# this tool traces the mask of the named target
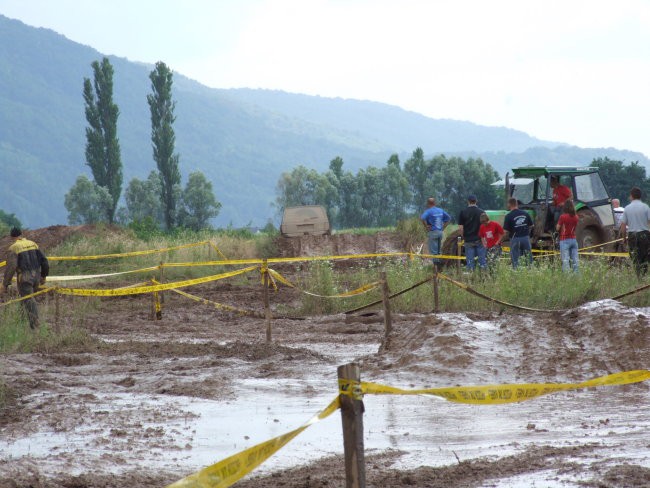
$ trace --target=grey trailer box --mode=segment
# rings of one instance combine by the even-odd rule
[[[306,235],[330,235],[330,225],[325,208],[317,205],[287,207],[284,211],[280,230],[283,237],[296,237]]]

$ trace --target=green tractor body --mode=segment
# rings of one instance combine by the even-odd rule
[[[517,198],[520,208],[530,213],[534,226],[531,233],[531,244],[538,249],[557,249],[554,217],[551,206],[553,196],[550,180],[551,176],[558,177],[560,184],[565,185],[571,190],[579,220],[576,235],[579,248],[589,247],[592,251],[615,250],[615,244],[610,243],[615,239],[614,224],[615,220],[610,196],[597,168],[589,167],[575,167],[555,166],[513,168],[513,178],[507,173],[504,183],[504,209],[509,198]],[[459,233],[454,231],[443,243],[443,254],[456,254],[457,250]],[[507,209],[485,211],[491,219],[503,225]]]

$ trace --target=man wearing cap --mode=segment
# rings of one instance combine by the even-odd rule
[[[444,228],[447,226],[451,219],[448,213],[439,207],[436,206],[436,200],[432,197],[427,198],[427,209],[421,214],[421,221],[427,230],[428,236],[429,252],[433,255],[439,255],[440,251]],[[433,258],[434,265],[439,264],[440,263],[440,259]]]
[[[473,271],[475,267],[475,258],[478,258],[479,266],[482,270],[486,268],[486,251],[482,244],[479,232],[481,223],[480,216],[485,212],[477,206],[477,200],[476,196],[472,194],[467,197],[468,206],[460,212],[458,219],[459,229],[463,237],[465,250],[466,262],[466,266],[469,271]]]
[[[16,273],[18,291],[21,297],[35,293],[40,285],[44,284],[49,272],[49,264],[47,259],[34,242],[24,238],[20,229],[13,227],[10,234],[14,241],[10,247],[3,281],[0,287],[0,294],[4,294],[11,283],[13,277]],[[34,297],[23,300],[23,306],[26,313],[32,330],[38,329],[39,323],[38,310]]]

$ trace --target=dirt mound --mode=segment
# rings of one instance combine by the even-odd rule
[[[384,342],[378,356],[364,360],[364,368],[372,374],[385,374],[387,370],[398,369],[403,376],[436,378],[436,384],[534,382],[577,381],[621,371],[645,368],[650,361],[650,323],[647,315],[610,300],[587,304],[560,314],[538,317],[510,315],[487,315],[482,319],[466,314],[448,314],[414,317],[409,321],[399,322],[389,340]]]
[[[40,248],[46,253],[59,245],[69,238],[76,235],[91,236],[97,235],[105,229],[111,233],[120,232],[120,229],[111,227],[106,229],[106,226],[99,227],[95,225],[83,225],[75,226],[55,225],[47,227],[33,230],[26,230],[22,233],[26,238],[32,240],[38,244]],[[5,261],[8,248],[13,241],[10,236],[3,236],[0,240],[0,261]]]
[[[319,236],[306,236],[289,238],[277,237],[276,244],[280,257],[317,256],[374,253],[404,252],[404,246],[399,236],[392,232],[379,232],[372,235],[340,234]]]

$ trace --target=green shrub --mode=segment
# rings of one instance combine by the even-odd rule
[[[409,250],[414,251],[423,243],[427,242],[427,232],[419,218],[420,217],[411,217],[406,219],[402,220],[397,223],[396,231],[399,236],[404,248]],[[428,252],[428,248],[423,251]]]

